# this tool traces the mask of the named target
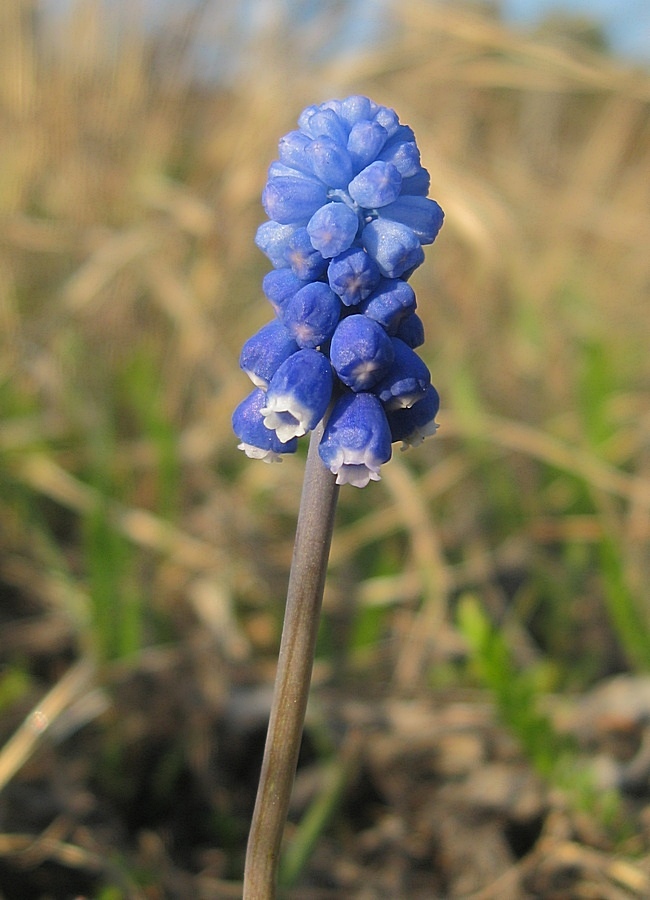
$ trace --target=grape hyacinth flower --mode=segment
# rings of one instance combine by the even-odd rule
[[[299,347],[294,339],[279,319],[274,319],[261,328],[258,332],[246,341],[242,349],[240,357],[240,367],[249,377],[255,386],[266,390],[274,374],[283,362],[298,351]]]
[[[245,451],[250,458],[262,459],[268,462],[279,461],[282,454],[295,452],[298,441],[294,438],[288,442],[281,441],[274,430],[269,429],[264,425],[262,409],[266,401],[266,394],[258,387],[240,403],[233,414],[233,429],[241,441],[239,448]]]
[[[260,409],[266,428],[272,430],[282,442],[287,442],[310,431],[321,421],[330,403],[332,390],[332,376],[331,365],[324,355],[313,349],[301,349],[287,358],[279,367],[272,378],[267,391],[264,406]]]
[[[439,408],[439,397],[435,388],[429,384],[422,399],[412,406],[407,408],[400,408],[387,412],[387,417],[393,442],[402,441],[402,449],[406,449],[410,446],[417,446],[428,436],[435,434],[439,425],[434,420]]]
[[[345,394],[337,401],[327,422],[320,446],[320,457],[336,476],[339,483],[349,483],[357,487],[365,487],[370,480],[379,481],[379,468],[391,455],[391,433],[386,415],[378,398],[369,392]]]
[[[361,486],[380,478],[380,466],[390,458],[392,441],[412,446],[436,430],[437,400],[434,404],[429,371],[416,352],[424,338],[422,323],[416,312],[416,297],[408,279],[424,258],[423,246],[434,242],[444,219],[438,203],[427,197],[430,180],[411,128],[400,123],[395,111],[359,95],[307,107],[298,119],[298,128],[280,139],[277,160],[270,165],[262,202],[269,219],[257,231],[256,242],[274,267],[263,279],[263,289],[277,317],[245,343],[239,364],[265,396],[256,395],[232,420],[242,448],[250,457],[273,461],[295,450],[295,439],[314,429],[330,410],[330,418],[320,445],[320,458],[337,477],[337,483]]]
[[[350,315],[340,322],[332,338],[330,346],[330,359],[333,367],[342,382],[356,392],[366,390],[374,386],[379,379],[388,372],[394,360],[394,349],[390,339],[386,332],[378,323],[363,315]]]

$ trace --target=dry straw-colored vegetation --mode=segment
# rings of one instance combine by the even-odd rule
[[[0,582],[6,598],[0,647],[3,666],[35,673],[29,659],[48,656],[52,684],[71,657],[144,659],[143,646],[187,644],[198,659],[208,644],[236,667],[265,666],[275,652],[303,460],[268,467],[242,459],[230,429],[230,412],[248,389],[237,363],[241,342],[271,315],[259,288],[267,264],[253,244],[266,168],[304,104],[360,92],[395,108],[416,133],[447,223],[414,282],[428,337],[423,352],[442,397],[439,436],[413,453],[396,453],[380,485],[343,492],[325,603],[326,631],[316,673],[319,680],[361,677],[382,692],[422,692],[465,653],[454,624],[458,597],[475,596],[508,636],[515,665],[546,663],[551,688],[585,687],[606,674],[650,667],[650,375],[648,295],[650,284],[650,74],[557,36],[528,37],[461,5],[405,0],[387,5],[389,23],[379,44],[322,55],[317,49],[342,26],[347,4],[329,4],[302,26],[279,3],[245,32],[234,4],[207,2],[170,14],[162,28],[146,28],[135,4],[77,0],[48,20],[35,0],[2,0],[0,14]],[[198,79],[191,61],[197,42],[223,62],[221,80]],[[0,757],[7,783],[39,742],[38,735]]]

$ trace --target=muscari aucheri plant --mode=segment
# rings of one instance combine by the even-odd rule
[[[243,900],[274,898],[280,849],[303,727],[338,488],[347,483],[360,488],[380,478],[380,467],[390,459],[395,441],[405,449],[435,433],[439,399],[428,369],[416,351],[425,339],[409,277],[424,260],[423,245],[433,243],[444,220],[440,206],[427,196],[430,184],[411,127],[400,123],[396,112],[360,95],[307,107],[298,118],[298,128],[280,139],[278,159],[271,163],[262,199],[268,218],[258,229],[255,242],[274,266],[261,285],[276,316],[245,343],[239,362],[255,387],[233,413],[233,428],[247,456],[271,463],[296,450],[299,437],[311,432],[269,725],[247,849]]]
[[[380,466],[391,458],[391,444],[415,445],[434,432],[439,400],[427,368],[414,349],[423,344],[424,334],[409,277],[424,260],[423,245],[433,242],[443,222],[443,213],[436,201],[427,197],[431,178],[422,164],[412,128],[401,123],[394,111],[359,95],[306,108],[298,120],[299,128],[285,135],[279,143],[279,159],[271,164],[262,202],[270,219],[259,227],[255,241],[274,266],[263,280],[263,290],[275,312],[275,318],[245,343],[239,362],[256,387],[233,413],[233,428],[246,455],[270,462],[296,450],[297,439],[309,432],[329,413],[319,448],[320,458],[341,483],[362,487],[379,478]]]

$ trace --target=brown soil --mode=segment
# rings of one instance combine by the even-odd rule
[[[0,724],[0,770],[6,783],[0,795],[0,895],[7,900],[86,897],[171,898],[227,898],[240,896],[244,847],[252,808],[270,698],[269,671],[227,663],[205,639],[192,639],[169,648],[145,651],[134,665],[119,664],[98,673],[79,660],[66,629],[7,591],[3,605],[2,659],[5,669],[18,659],[32,676],[31,689],[5,708]],[[623,798],[613,827],[568,802],[566,793],[545,783],[529,766],[512,735],[500,724],[487,694],[454,688],[415,697],[373,696],[315,681],[287,831],[289,843],[313,798],[327,796],[333,776],[343,790],[296,887],[286,894],[294,898],[473,898],[601,898],[607,900],[650,896],[650,860],[648,846],[650,754],[646,726],[650,713],[650,681],[618,676],[587,696],[552,710],[559,728],[572,730],[595,771],[600,791],[617,786]]]

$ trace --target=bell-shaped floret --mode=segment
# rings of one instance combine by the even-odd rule
[[[398,124],[392,132],[386,146],[389,147],[399,143],[408,142],[410,141],[415,142],[416,140],[414,131],[410,126],[403,124]]]
[[[257,230],[255,238],[255,243],[269,259],[275,268],[280,268],[286,266],[286,251],[288,247],[288,242],[299,226],[293,225],[282,225],[273,221],[268,221],[261,224]]]
[[[378,106],[373,119],[384,127],[390,139],[400,127],[399,118],[393,109],[383,106]]]
[[[281,455],[295,452],[297,448],[297,440],[293,439],[285,443],[280,440],[275,432],[265,427],[261,411],[266,399],[266,394],[260,389],[256,389],[239,404],[232,415],[232,425],[235,433],[241,442],[237,448],[244,451],[249,458],[260,459],[267,462],[281,461]]]
[[[400,195],[402,176],[392,163],[375,160],[354,177],[348,187],[349,196],[361,207],[367,209],[375,209],[393,203]]]
[[[303,349],[288,357],[279,367],[271,380],[261,412],[264,417],[264,425],[275,432],[280,440],[285,442],[295,437],[300,437],[314,428],[324,415],[331,399],[333,383],[332,369],[329,360],[319,351],[311,349]]]
[[[319,446],[319,454],[325,465],[337,476],[337,484],[349,483],[357,487],[365,487],[370,480],[380,481],[380,466],[391,458],[391,436],[385,412],[377,398],[370,393],[344,394],[336,403],[329,418]]]
[[[429,385],[422,399],[409,408],[398,409],[387,413],[387,417],[393,442],[402,441],[402,450],[406,450],[410,446],[417,446],[427,437],[436,433],[438,426],[434,419],[439,409],[440,402],[438,393],[433,385]]]
[[[398,278],[411,272],[424,261],[424,253],[419,240],[413,231],[407,226],[389,219],[379,218],[370,222],[364,229],[362,235],[363,245],[376,262],[382,274],[388,278]]]
[[[307,283],[302,280],[292,271],[290,267],[286,266],[283,268],[278,268],[271,271],[263,278],[262,287],[264,294],[271,303],[277,315],[281,315],[281,312],[286,303]]]
[[[350,248],[356,236],[359,226],[359,219],[357,213],[343,202],[333,201],[322,206],[316,211],[307,224],[307,230],[313,247],[325,258],[332,258]]]
[[[306,228],[298,228],[288,241],[285,256],[287,262],[296,276],[305,282],[318,280],[327,270],[328,263],[313,245],[308,232]]]
[[[440,206],[434,200],[420,196],[402,196],[392,203],[383,207],[379,212],[380,216],[406,225],[415,233],[421,244],[432,244],[443,224],[444,214]]]
[[[269,218],[281,224],[288,224],[305,225],[318,208],[322,206],[327,200],[327,190],[324,184],[317,180],[306,176],[295,170],[295,174],[279,175],[271,176],[267,182],[262,195],[262,203]]]
[[[342,142],[327,136],[318,137],[307,146],[306,151],[311,163],[313,174],[328,187],[338,189],[345,188],[352,177],[352,161],[346,147],[347,139],[347,134],[343,133]]]
[[[358,121],[351,127],[347,145],[352,161],[354,173],[358,173],[376,159],[378,154],[386,142],[387,132],[379,123],[366,119]]]
[[[410,128],[405,127],[404,139],[400,140],[394,135],[381,152],[379,158],[394,165],[404,179],[410,177],[416,174],[420,166],[420,154],[414,139],[413,133]]]
[[[299,127],[299,130],[310,137],[314,136],[310,133],[309,122],[316,113],[319,107],[313,104],[304,108],[300,114],[297,123]]]
[[[383,404],[386,410],[391,410],[410,407],[423,398],[430,383],[430,373],[426,365],[414,350],[397,338],[391,340],[394,353],[394,360],[386,375],[377,383],[373,389]]]
[[[267,175],[267,182],[272,179],[290,176],[296,178],[296,177],[318,183],[318,179],[314,176],[312,172],[302,172],[295,168],[286,165],[279,160],[273,160],[268,168]]]
[[[375,103],[367,97],[360,95],[353,95],[341,101],[339,109],[339,116],[346,124],[351,129],[357,123],[363,120],[371,120],[375,114],[377,108]]]
[[[313,282],[304,286],[287,301],[281,312],[283,323],[301,348],[316,348],[332,337],[340,317],[341,303],[337,295],[324,282]]]
[[[282,363],[299,349],[294,339],[278,319],[275,319],[265,325],[254,335],[244,343],[240,356],[240,365],[242,369],[256,386],[266,390],[271,379]]]
[[[420,166],[416,173],[409,177],[403,178],[401,190],[401,196],[422,196],[426,197],[429,191],[430,185],[430,175],[427,169]]]
[[[284,165],[306,174],[312,174],[311,162],[307,153],[307,148],[311,141],[310,137],[300,131],[292,131],[281,138],[278,149],[280,162]]]
[[[342,101],[339,99],[331,99],[320,104],[318,108],[318,112],[329,111],[334,112],[338,121],[338,124],[343,126],[347,131],[347,127],[341,116],[341,107]]]
[[[337,103],[322,105],[313,109],[306,118],[301,116],[299,120],[299,127],[311,137],[318,140],[326,138],[345,148],[348,129],[335,109]]]
[[[400,321],[416,309],[416,299],[414,290],[407,282],[400,278],[388,279],[383,278],[377,288],[359,306],[360,311],[383,326],[389,334],[394,335],[398,329]]]
[[[417,313],[411,313],[400,320],[395,336],[414,349],[422,345],[425,339],[424,325]]]
[[[346,306],[355,306],[371,294],[380,282],[381,277],[378,267],[372,258],[362,248],[352,247],[333,258],[328,267],[328,281],[332,289]]]
[[[332,338],[330,349],[330,360],[340,380],[355,392],[364,391],[372,387],[389,371],[394,359],[394,350],[391,340],[383,328],[376,322],[363,315],[354,314],[347,317],[340,321]]]

